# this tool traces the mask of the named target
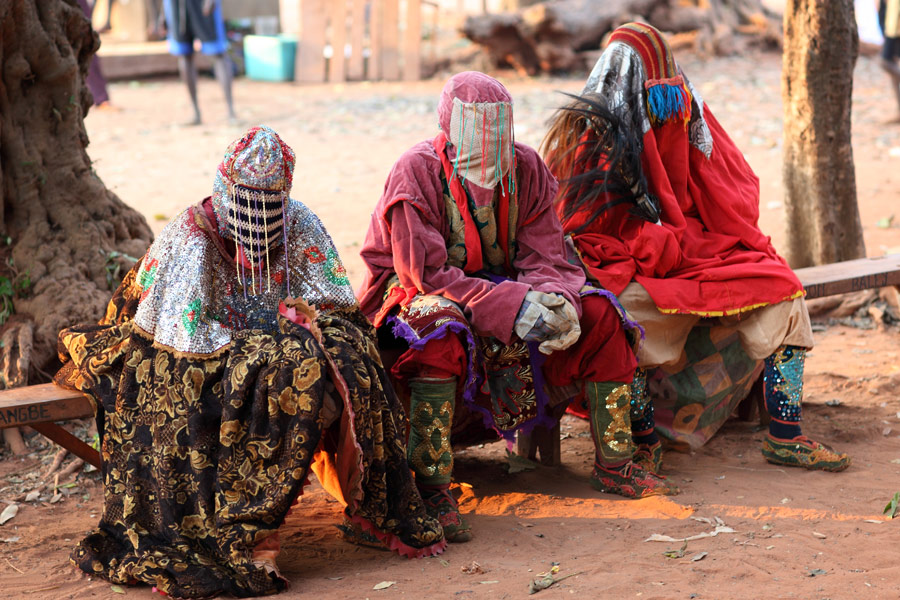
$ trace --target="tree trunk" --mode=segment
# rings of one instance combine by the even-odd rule
[[[10,300],[17,314],[29,316],[34,324],[30,348],[19,348],[17,343],[0,347],[0,365],[29,365],[31,377],[19,375],[16,384],[33,383],[36,375],[53,369],[58,330],[74,323],[96,321],[102,316],[111,291],[130,263],[126,256],[140,258],[153,236],[142,216],[111,193],[93,171],[85,148],[89,142],[82,120],[92,101],[85,84],[89,63],[100,42],[75,0],[2,0],[0,6],[0,198],[0,247],[3,251],[0,274],[14,284],[5,288],[0,277],[0,309]],[[15,334],[2,339],[19,340],[31,337]],[[22,329],[21,320],[8,323]]]
[[[784,14],[783,94],[784,112],[784,161],[783,170],[787,235],[786,259],[795,268],[865,257],[865,250],[856,197],[855,177],[851,141],[851,118],[853,71],[858,52],[858,37],[852,0],[788,0]]]

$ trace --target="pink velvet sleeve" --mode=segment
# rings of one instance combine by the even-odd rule
[[[462,309],[470,324],[478,335],[495,337],[505,344],[511,343],[515,338],[513,330],[517,313],[530,287],[527,283],[519,281],[507,281],[497,284],[480,278],[467,276],[460,268],[447,265],[446,242],[441,234],[412,203],[402,201],[394,204],[389,211],[391,246],[393,253],[394,270],[404,288],[417,290],[422,293],[440,295],[457,303]]]
[[[556,180],[536,154],[519,151],[521,160],[531,163],[531,168],[524,171],[528,176],[522,178],[519,224],[516,231],[518,250],[513,266],[518,273],[517,280],[528,285],[537,291],[563,294],[574,306],[581,316],[581,306],[579,292],[586,281],[583,269],[567,262],[561,223],[552,205],[558,188]]]

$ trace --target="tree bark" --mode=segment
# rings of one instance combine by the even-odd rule
[[[856,196],[855,176],[851,140],[851,118],[853,71],[858,52],[858,37],[852,0],[787,0],[784,15],[783,94],[784,112],[784,156],[783,171],[787,236],[786,258],[795,268],[865,257],[865,249]]]
[[[74,0],[3,0],[0,4],[0,199],[0,244],[9,254],[1,274],[16,281],[13,303],[16,313],[29,315],[34,324],[31,348],[0,347],[0,356],[13,353],[0,364],[30,364],[31,376],[18,380],[19,385],[53,369],[58,330],[75,323],[95,321],[101,317],[113,287],[129,262],[125,256],[140,257],[153,237],[143,217],[108,190],[94,172],[85,149],[89,140],[82,120],[92,102],[85,81],[90,60],[99,45],[100,40]]]

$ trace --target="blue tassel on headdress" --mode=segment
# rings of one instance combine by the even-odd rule
[[[653,126],[657,126],[670,121],[681,119],[686,123],[690,117],[690,109],[691,97],[689,92],[680,77],[671,80],[649,83],[646,90],[647,94],[647,108],[649,117]]]

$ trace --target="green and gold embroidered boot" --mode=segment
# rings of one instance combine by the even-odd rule
[[[429,515],[441,522],[445,538],[450,542],[459,543],[469,541],[472,536],[470,527],[459,512],[458,505],[450,490],[450,484],[453,465],[453,457],[450,441],[450,436],[456,393],[456,378],[442,379],[415,379],[410,381],[410,431],[407,454],[409,464],[415,475],[416,483]]]
[[[631,398],[630,383],[608,382],[586,382],[586,395],[589,401],[591,429],[596,451],[594,467],[590,479],[590,485],[599,491],[618,494],[630,498],[641,498],[654,495],[676,495],[679,490],[664,477],[645,470],[632,461],[634,450],[631,431]]]

